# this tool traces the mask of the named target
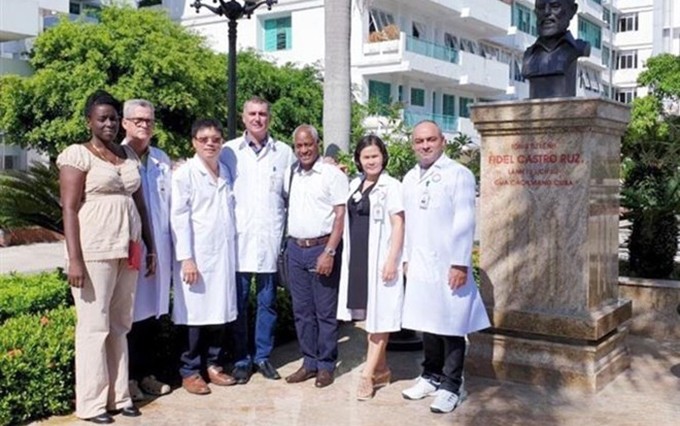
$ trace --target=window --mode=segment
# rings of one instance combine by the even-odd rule
[[[612,24],[612,14],[609,8],[603,7],[603,9],[602,20],[607,24],[607,28],[611,29],[612,27],[611,22]]]
[[[460,48],[459,44],[458,39],[457,37],[449,33],[445,33],[444,37],[445,45],[449,48],[455,50],[459,50]]]
[[[0,169],[9,170],[13,170],[18,169],[19,163],[19,158],[18,156],[10,155],[6,155],[4,156],[4,160],[3,167]]]
[[[609,47],[603,46],[602,49],[602,65],[603,65],[608,68],[611,68],[611,52]]]
[[[617,28],[618,32],[638,31],[638,26],[639,24],[638,19],[638,13],[634,13],[630,14],[621,15],[618,20],[618,24]]]
[[[602,87],[602,91],[601,93],[604,98],[610,98],[610,86],[605,84],[603,84]]]
[[[460,117],[470,118],[470,110],[469,108],[472,103],[474,103],[474,99],[464,97],[460,97],[459,102],[459,113]]]
[[[264,51],[274,51],[290,49],[291,47],[291,16],[272,19],[268,19],[264,21]]]
[[[579,15],[578,20],[578,34],[580,38],[590,43],[594,48],[601,49],[602,31],[600,26],[586,19]]]
[[[600,93],[601,90],[600,75],[599,71],[594,70],[586,68],[580,69],[578,75],[579,87],[591,92]]]
[[[376,102],[380,104],[387,105],[391,104],[391,85],[392,84],[373,80],[369,80],[369,102],[374,100]]]
[[[513,26],[517,27],[521,31],[536,36],[537,34],[537,30],[536,17],[532,10],[527,7],[520,4],[514,1],[512,11],[512,22]]]
[[[442,115],[447,116],[455,116],[455,96],[453,95],[444,94],[442,98]]]
[[[80,3],[76,2],[70,2],[69,5],[69,13],[72,14],[79,15],[80,13],[80,7],[81,9]]]
[[[433,91],[432,94],[432,113],[435,114],[436,112],[436,92]]]
[[[638,62],[637,51],[619,51],[616,56],[616,69],[636,69],[638,66]]]
[[[398,100],[399,102],[403,102],[404,101],[403,90],[403,85],[399,85],[398,88]]]
[[[378,9],[370,9],[369,16],[369,34],[373,32],[382,31],[386,26],[395,24],[394,17],[390,14],[382,11]]]
[[[634,100],[633,99],[637,98],[637,89],[621,89],[623,90],[618,90],[616,93],[616,100],[623,103],[630,103]]]
[[[410,102],[412,106],[417,106],[424,107],[425,105],[425,91],[422,89],[415,88],[411,88],[411,95]]]
[[[413,22],[412,25],[412,36],[417,39],[426,39],[425,35],[426,29],[425,25],[422,24],[417,22]]]

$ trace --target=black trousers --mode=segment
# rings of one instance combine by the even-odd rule
[[[423,377],[436,381],[441,383],[440,388],[458,394],[462,382],[462,378],[466,345],[465,337],[459,336],[447,336],[428,333],[424,332],[423,337],[424,360],[422,364],[423,368]]]
[[[156,340],[160,330],[160,321],[154,317],[138,321],[133,323],[130,331],[127,336],[129,357],[129,379],[140,381],[145,377],[154,374],[154,366],[158,365]]]

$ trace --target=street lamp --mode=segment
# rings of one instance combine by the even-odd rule
[[[228,97],[227,101],[228,111],[228,138],[233,140],[236,136],[236,50],[237,28],[237,20],[245,16],[249,19],[255,10],[262,5],[266,4],[269,10],[279,0],[244,1],[243,6],[236,0],[224,1],[226,0],[213,0],[213,3],[219,3],[219,5],[211,6],[203,3],[199,0],[195,0],[191,7],[195,8],[197,13],[199,13],[200,7],[204,7],[217,15],[224,16],[229,20],[228,27],[228,92],[227,90]]]

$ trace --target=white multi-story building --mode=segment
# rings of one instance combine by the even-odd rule
[[[404,105],[403,117],[408,125],[426,118],[436,120],[449,136],[460,132],[470,135],[476,135],[469,117],[469,105],[478,100],[527,98],[529,86],[520,75],[523,50],[535,41],[536,25],[532,0],[422,0],[417,2],[402,0],[357,0],[352,2],[351,73],[352,82],[360,99],[365,102],[374,99],[384,103],[400,102]],[[253,48],[275,61],[324,65],[324,0],[280,0],[271,10],[258,9],[251,19],[238,21],[238,49]],[[581,0],[578,15],[572,22],[571,33],[592,43],[591,57],[579,59],[577,96],[601,96],[610,85],[603,61],[603,53],[607,48],[608,33],[600,0]],[[227,52],[227,24],[225,19],[204,9],[197,13],[188,0],[162,0],[174,19],[206,36],[211,46],[218,51]]]
[[[1,0],[0,5],[0,75],[7,74],[30,75],[33,71],[26,60],[33,40],[43,30],[46,19],[58,13],[69,13],[69,0]],[[40,154],[31,150],[25,150],[17,146],[4,144],[2,131],[0,128],[0,170],[11,169],[24,169],[34,160],[42,158]]]
[[[645,63],[650,57],[664,53],[680,54],[680,3],[676,0],[612,0],[617,12],[612,21],[615,23],[613,39],[614,50],[612,56],[613,63],[612,80],[616,87],[615,98],[622,102],[631,102],[635,97],[648,95],[648,88],[638,86],[637,79],[641,71],[645,69]]]

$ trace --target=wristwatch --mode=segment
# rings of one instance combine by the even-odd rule
[[[325,247],[324,252],[325,253],[332,257],[334,257],[337,251],[329,247]]]

